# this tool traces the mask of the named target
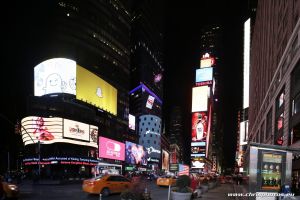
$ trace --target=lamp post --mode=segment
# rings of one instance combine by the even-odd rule
[[[41,172],[41,159],[40,144],[40,140],[38,140],[38,175],[40,180]]]

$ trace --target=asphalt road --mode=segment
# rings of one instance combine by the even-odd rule
[[[98,195],[90,195],[82,191],[81,184],[67,184],[63,185],[57,184],[53,184],[35,185],[30,182],[25,182],[20,185],[20,200],[70,200],[98,200],[100,199]],[[223,184],[211,190],[206,193],[204,193],[201,199],[234,199],[226,197],[228,192],[233,192],[233,188],[231,184]],[[160,187],[156,185],[154,181],[148,183],[148,190],[151,194],[152,200],[168,200],[168,187]],[[107,197],[102,197],[102,200],[120,200],[120,194],[114,194]]]
[[[99,195],[90,195],[82,191],[81,184],[67,184],[65,185],[53,184],[35,185],[30,182],[25,182],[20,185],[20,200],[24,199],[25,200],[69,200],[67,199],[76,200],[99,200]],[[153,180],[152,182],[148,181],[148,191],[150,191],[152,199],[158,199],[160,200],[167,199],[168,193],[168,187],[158,187]],[[120,194],[113,194],[108,197],[102,197],[102,200],[120,200]]]

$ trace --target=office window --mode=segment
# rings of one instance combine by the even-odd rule
[[[266,124],[266,134],[265,132],[266,136],[266,139],[269,139],[272,135],[272,107],[271,107],[267,115]]]

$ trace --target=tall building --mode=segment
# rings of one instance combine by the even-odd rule
[[[256,18],[251,45],[250,64],[250,80],[249,103],[249,141],[264,144],[268,144],[278,148],[281,146],[299,148],[299,126],[300,122],[299,113],[299,104],[300,84],[299,79],[300,75],[299,58],[300,58],[299,45],[300,19],[299,21],[300,9],[300,2],[296,1],[258,1]],[[293,164],[292,162],[293,177],[298,180],[300,170],[298,156],[294,154]],[[286,184],[291,182],[290,176],[291,172],[287,170],[286,175]]]
[[[183,114],[181,109],[179,106],[175,106],[171,109],[170,118],[169,137],[170,144],[174,146],[177,145],[178,147],[178,152],[176,156],[175,155],[172,157],[176,157],[176,161],[179,163],[182,163],[183,159],[184,148],[183,133]],[[176,148],[175,147],[171,149],[174,153]]]
[[[200,41],[200,55],[204,55],[207,53],[209,54],[217,60],[218,60],[221,55],[222,51],[223,44],[222,43],[222,31],[223,31],[221,26],[217,24],[213,24],[211,25],[207,25],[202,28],[200,33],[201,37],[200,35],[201,40]]]
[[[130,98],[130,114],[134,115],[137,119],[137,133],[139,144],[144,146],[148,151],[148,156],[149,166],[153,169],[158,169],[161,158],[161,146],[162,120],[163,90],[163,72],[164,72],[162,56],[163,46],[163,33],[162,14],[163,2],[149,1],[133,1],[132,6],[131,27],[132,25],[131,44],[131,67]]]
[[[191,154],[191,166],[195,169],[204,172],[220,172],[223,158],[221,148],[223,145],[223,133],[222,118],[220,110],[222,85],[222,81],[220,78],[220,68],[222,65],[222,49],[223,45],[222,40],[222,28],[218,25],[210,25],[202,28],[201,32],[200,49],[200,66],[196,66],[195,83],[193,88],[192,107],[192,131]],[[203,138],[199,137],[203,131]]]
[[[37,2],[34,6],[29,4],[19,5],[20,13],[18,32],[22,32],[22,39],[18,39],[21,57],[16,70],[25,71],[20,79],[24,87],[28,88],[27,103],[22,102],[27,109],[20,117],[22,121],[22,138],[25,145],[24,166],[34,174],[38,168],[41,175],[47,177],[61,177],[63,171],[68,177],[79,176],[89,176],[93,171],[92,166],[97,165],[99,161],[120,165],[124,159],[108,159],[102,156],[99,147],[98,135],[123,142],[128,130],[129,99],[128,94],[129,89],[130,57],[130,16],[127,7],[120,1],[60,1]]]

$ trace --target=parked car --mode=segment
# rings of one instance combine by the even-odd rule
[[[12,183],[7,182],[2,179],[1,178],[0,188],[2,185],[2,195],[4,199],[18,199],[19,197],[19,190],[17,185]],[[1,198],[1,192],[0,194],[0,200]]]
[[[97,177],[85,180],[83,182],[82,188],[84,192],[86,192],[90,194],[100,194],[100,193],[104,196],[108,196],[113,193],[120,193],[129,188],[131,184],[130,180],[121,175],[112,175],[114,174],[107,175],[103,175],[105,174],[97,176]]]
[[[162,177],[158,177],[156,183],[158,186],[170,186],[168,185],[174,186],[176,183],[176,177],[174,176],[160,176]]]

